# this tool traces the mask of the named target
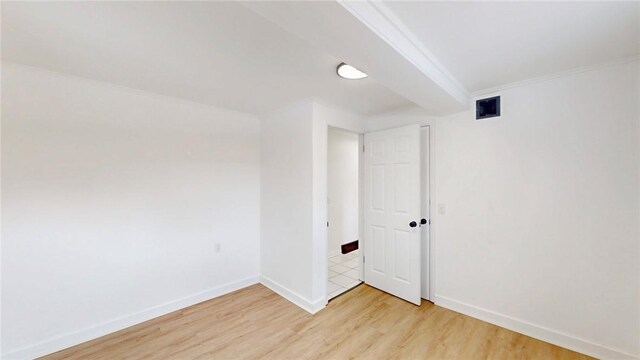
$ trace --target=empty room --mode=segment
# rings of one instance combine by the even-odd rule
[[[294,359],[640,359],[640,1],[413,1],[327,0],[317,1],[0,1],[1,84],[0,241],[0,359],[37,359]]]

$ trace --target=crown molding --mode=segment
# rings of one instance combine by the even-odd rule
[[[468,92],[408,28],[396,15],[381,2],[365,1],[354,1],[338,0],[337,2],[357,19],[365,25],[407,60],[439,86],[443,90],[461,104],[465,105],[469,103],[470,96]]]
[[[471,93],[471,100],[479,97],[496,94],[502,91],[514,88],[526,86],[537,83],[578,74],[617,65],[640,61],[640,54],[621,58],[610,61],[571,69],[560,72],[545,75],[524,80],[475,91]]]

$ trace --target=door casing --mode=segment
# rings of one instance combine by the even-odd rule
[[[364,218],[363,214],[364,206],[364,153],[363,149],[364,143],[364,133],[335,126],[327,125],[330,127],[335,127],[347,131],[351,131],[359,134],[359,146],[360,150],[359,163],[359,237],[360,263],[359,269],[360,273],[360,280],[364,281],[364,267],[362,266],[364,261],[364,249],[367,245],[363,232],[364,224]],[[421,295],[423,299],[428,300],[434,299],[435,293],[435,242],[434,225],[433,221],[428,228],[428,240],[426,244],[422,241],[422,246],[428,248],[427,257],[427,263],[422,262],[422,277],[428,276],[428,289],[421,289]],[[434,124],[429,124],[420,126],[421,129],[428,129],[426,150],[429,169],[427,179],[421,179],[421,182],[428,181],[428,196],[429,202],[426,207],[429,209],[428,214],[422,215],[428,215],[430,220],[434,218],[431,204],[435,204],[435,197],[433,196],[435,188],[435,167],[433,166],[435,161],[434,140]],[[424,144],[422,144],[421,156],[424,156],[425,148]]]

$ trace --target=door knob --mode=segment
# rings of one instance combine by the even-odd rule
[[[417,223],[415,221],[411,221],[409,224],[409,226],[413,228],[417,226]]]
[[[423,225],[427,224],[427,220],[423,218],[420,220],[420,224]]]

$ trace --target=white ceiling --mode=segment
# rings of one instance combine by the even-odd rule
[[[462,2],[348,1],[165,2],[2,2],[2,59],[245,112],[263,114],[307,97],[316,97],[360,115],[374,115],[418,104],[432,116],[465,110],[471,102],[468,93],[581,67],[640,54],[640,2]],[[335,66],[343,60],[369,73],[370,78],[354,81],[339,79],[335,73]]]
[[[465,110],[469,104],[467,91],[438,65],[431,60],[432,56],[408,39],[407,34],[399,29],[399,24],[388,19],[385,13],[381,12],[381,2],[365,1],[251,1],[242,3],[248,8],[328,53],[335,54],[347,62],[366,72],[382,83],[426,110],[430,115],[440,115]]]
[[[437,58],[466,89],[471,92],[580,67],[602,63],[640,53],[640,2],[615,2],[611,1],[593,2],[576,1],[566,2],[426,2],[389,1],[384,4]]]
[[[194,101],[256,114],[268,112],[298,100],[314,96],[361,115],[370,115],[412,105],[409,101],[381,85],[372,78],[355,81],[341,79],[336,76],[336,65],[343,60],[322,52],[290,33],[237,3],[223,2],[2,2],[2,58],[6,60]]]

